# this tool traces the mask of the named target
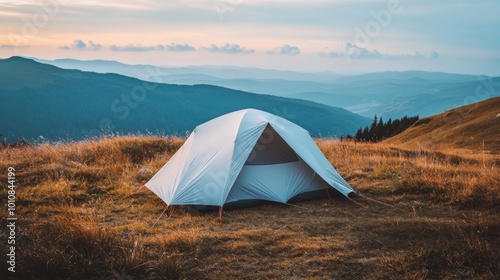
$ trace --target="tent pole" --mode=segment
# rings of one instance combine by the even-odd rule
[[[221,205],[219,208],[219,218],[222,219],[223,208]]]

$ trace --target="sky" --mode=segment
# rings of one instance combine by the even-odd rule
[[[6,58],[14,55],[47,59],[71,58],[85,60],[99,59],[114,60],[130,64],[148,64],[168,66],[208,65],[248,66],[263,68],[312,72],[330,71],[340,73],[359,73],[387,71],[420,70],[500,76],[500,1],[494,0],[329,0],[268,0],[264,1],[244,0],[131,0],[127,1],[109,0],[0,0],[0,58]]]

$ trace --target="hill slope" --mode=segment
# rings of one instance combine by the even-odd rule
[[[208,85],[197,85],[191,86],[154,83],[114,74],[102,74],[63,69],[18,57],[13,57],[9,59],[0,60],[0,97],[3,101],[0,105],[0,118],[3,122],[0,133],[10,141],[17,141],[23,138],[32,139],[42,136],[47,139],[81,139],[97,135],[113,133],[141,133],[156,132],[170,134],[182,134],[193,129],[196,125],[228,112],[246,108],[254,108],[279,115],[294,122],[308,130],[312,135],[335,136],[354,132],[357,127],[367,124],[369,120],[346,110],[301,100],[265,95],[260,95]]]
[[[463,148],[478,151],[485,150],[494,153],[500,153],[500,140],[498,136],[500,135],[500,97],[496,97],[487,100],[447,111],[441,114],[422,119],[420,120],[407,130],[400,134],[386,140],[384,142],[390,144],[396,144],[411,148]]]

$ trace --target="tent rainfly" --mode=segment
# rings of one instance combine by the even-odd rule
[[[254,109],[244,109],[218,117],[196,127],[179,150],[174,155],[145,185],[169,205],[197,205],[222,207],[230,203],[241,202],[249,200],[265,200],[286,203],[297,195],[333,188],[347,197],[350,193],[355,192],[336,171],[318,148],[308,132],[294,123],[272,114]]]

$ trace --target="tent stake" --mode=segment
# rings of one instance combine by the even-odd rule
[[[325,189],[330,200],[331,200],[331,195],[330,197],[329,189]]]

